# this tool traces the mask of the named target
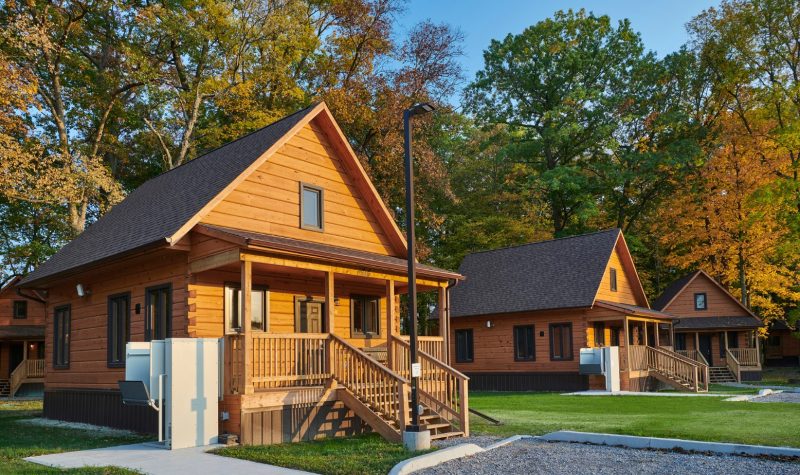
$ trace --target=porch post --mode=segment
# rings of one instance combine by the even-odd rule
[[[325,319],[327,332],[331,334],[335,334],[335,306],[334,283],[334,275],[332,271],[325,271],[325,304],[326,312]]]
[[[655,345],[656,347],[660,347],[660,326],[659,322],[655,322],[654,324],[655,338]]]
[[[727,359],[727,349],[729,348],[728,333],[727,331],[724,332],[724,340],[725,348],[726,352],[725,353]],[[719,343],[722,344],[722,341]]]
[[[695,332],[695,351],[699,354],[700,354],[699,341],[699,332]],[[710,362],[709,363],[710,365]]]
[[[394,356],[393,353],[393,345],[392,340],[394,336],[395,306],[395,288],[393,280],[386,280],[386,297],[387,301],[386,306],[386,324],[387,346],[387,366],[389,369],[393,369]]]
[[[26,361],[28,358],[28,341],[26,340],[24,340],[23,345],[24,343],[23,357],[23,361]]]
[[[244,260],[241,264],[241,303],[240,301],[241,310],[240,314],[243,331],[243,340],[242,345],[244,369],[243,371],[244,379],[243,394],[250,394],[254,393],[252,381],[252,331],[251,327],[252,317],[252,262],[248,260]]]
[[[448,356],[449,352],[449,324],[450,326],[449,317],[449,309],[447,308],[446,287],[438,286],[438,315],[440,324],[439,327],[439,333],[442,338],[443,352],[442,356],[444,364],[449,364],[449,360]]]
[[[758,334],[758,330],[754,330],[755,344],[756,351],[759,364],[759,368],[761,366],[761,362],[762,358],[761,359],[760,344],[760,339]]]
[[[649,342],[648,337],[648,333],[647,328],[648,326],[646,321],[645,320],[642,324],[644,332],[644,341],[643,339],[644,346],[648,346]]]
[[[625,370],[630,371],[630,351],[631,341],[629,331],[630,327],[628,318],[629,317],[625,316],[624,323],[624,330],[625,334],[624,335],[626,350],[626,366]]]

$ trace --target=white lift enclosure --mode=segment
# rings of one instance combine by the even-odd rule
[[[220,396],[220,360],[222,342],[217,339],[187,338],[171,338],[147,342],[131,342],[127,344],[125,381],[120,382],[124,403],[150,406],[159,412],[159,440],[164,439],[166,448],[175,449],[202,446],[217,443],[218,435],[218,404]]]

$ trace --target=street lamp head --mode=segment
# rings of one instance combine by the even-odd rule
[[[411,116],[420,115],[432,112],[437,108],[430,103],[426,102],[424,103],[419,103],[412,106],[407,111]]]

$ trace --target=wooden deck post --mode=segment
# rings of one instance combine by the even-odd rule
[[[627,315],[624,320],[624,338],[626,349],[626,366],[625,370],[630,371],[630,349],[631,341],[630,337],[629,332],[630,327]]]
[[[240,323],[243,329],[243,337],[242,346],[244,367],[243,369],[244,383],[243,394],[253,394],[254,390],[252,382],[252,349],[253,343],[251,339],[252,333],[251,329],[252,315],[252,262],[248,260],[241,261],[241,302]]]
[[[660,331],[659,324],[658,322],[654,322],[655,340],[655,345],[656,347],[660,347]]]
[[[646,321],[641,323],[643,323],[644,338],[643,340],[644,346],[648,346],[649,344],[647,326],[648,328],[648,326]]]
[[[449,310],[447,307],[447,292],[446,287],[439,286],[438,291],[438,315],[440,324],[439,329],[440,336],[443,338],[443,353],[442,355],[444,363],[449,365],[449,324],[450,326],[449,317]]]
[[[727,350],[723,353],[726,355],[726,360],[727,358],[727,351],[729,347],[728,334],[727,330],[723,332],[724,336],[724,340],[725,350]],[[720,341],[720,345],[722,345],[722,341]]]
[[[395,307],[395,290],[394,281],[389,278],[386,282],[386,324],[387,346],[387,368],[394,370],[393,365],[394,360],[392,339],[394,335]]]
[[[326,331],[331,334],[335,334],[335,307],[334,282],[334,275],[332,271],[326,271],[324,280],[325,290],[324,288],[325,296],[325,323]]]
[[[761,365],[761,363],[762,357],[761,359],[760,344],[760,339],[757,330],[753,330],[754,334],[755,342],[756,354],[758,359],[759,367],[760,369]]]

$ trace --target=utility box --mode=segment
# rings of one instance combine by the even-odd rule
[[[603,355],[602,348],[581,348],[579,355],[579,370],[580,374],[589,375],[596,375],[603,374]]]
[[[189,338],[172,338],[147,342],[131,342],[126,345],[126,381],[142,381],[147,388],[152,399],[157,401],[161,396],[164,402],[160,412],[165,429],[165,446],[170,449],[177,449],[215,444],[218,440],[218,406],[220,390],[220,369],[221,341],[217,339]],[[159,376],[163,376],[163,394],[159,394]]]
[[[580,348],[579,369],[580,374],[589,375],[605,375],[606,391],[616,392],[620,390],[619,349],[616,345],[611,347],[585,348]]]

